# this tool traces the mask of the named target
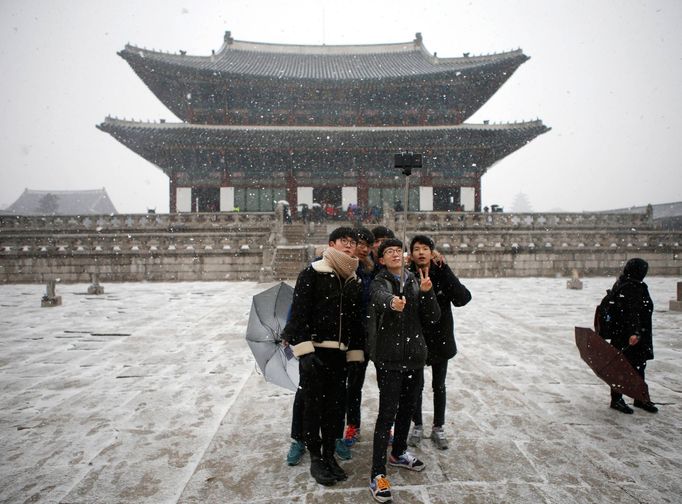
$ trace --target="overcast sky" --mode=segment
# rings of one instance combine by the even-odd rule
[[[116,53],[127,43],[167,51],[187,50],[188,54],[207,55],[221,46],[226,29],[238,40],[306,44],[366,44],[410,41],[421,31],[426,49],[443,57],[506,51],[520,47],[530,58],[468,123],[541,119],[553,129],[493,166],[482,180],[482,205],[497,203],[510,210],[517,194],[524,192],[534,211],[583,211],[682,201],[682,99],[682,0],[506,0],[468,1],[338,0],[274,1],[80,0],[0,0],[0,207],[13,203],[24,189],[54,190],[106,188],[118,212],[168,211],[168,179],[159,169],[94,127],[108,115],[129,118],[177,121]]]

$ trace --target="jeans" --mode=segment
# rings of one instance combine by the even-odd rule
[[[432,369],[432,383],[434,406],[434,410],[433,427],[442,427],[444,423],[446,404],[446,387],[445,383],[447,372],[448,360],[440,363],[433,363],[431,367]],[[423,425],[422,412],[422,395],[421,393],[417,401],[413,420],[416,425]]]
[[[422,390],[424,381],[423,368],[412,370],[388,370],[377,368],[377,377],[380,395],[379,402],[379,410],[374,433],[371,478],[379,474],[386,474],[386,454],[391,426],[395,423],[394,432],[394,438],[391,453],[398,458],[407,450],[407,438],[416,402]]]

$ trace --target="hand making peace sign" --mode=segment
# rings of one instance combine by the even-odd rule
[[[429,276],[429,270],[428,266],[424,268],[419,268],[420,282],[420,292],[429,292],[432,288],[432,282]]]

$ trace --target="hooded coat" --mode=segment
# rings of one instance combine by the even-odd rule
[[[629,357],[639,361],[650,360],[654,358],[652,338],[652,317],[654,306],[648,290],[647,284],[643,282],[648,270],[648,263],[641,258],[634,258],[627,262],[622,273],[612,287],[612,291],[617,297],[618,311],[621,315],[619,322],[615,328],[610,343],[620,349],[624,348]],[[628,340],[631,335],[637,335],[640,341],[635,345],[629,346]]]
[[[402,312],[395,311],[390,308],[392,297],[400,294],[400,284],[398,278],[385,268],[379,271],[371,284],[369,312],[367,352],[377,367],[389,370],[421,369],[425,366],[427,355],[427,347],[423,332],[423,326],[436,323],[440,316],[440,309],[433,289],[427,292],[421,292],[418,282],[412,272],[406,271],[404,294],[407,302]]]

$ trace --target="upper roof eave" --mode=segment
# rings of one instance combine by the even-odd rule
[[[240,41],[227,37],[219,51],[209,56],[201,56],[154,51],[128,44],[118,54],[132,65],[137,61],[145,59],[145,66],[151,62],[192,71],[203,71],[224,76],[237,75],[284,78],[305,79],[307,74],[312,75],[312,80],[353,80],[361,76],[365,79],[374,72],[377,78],[385,78],[388,71],[373,61],[369,65],[355,59],[353,64],[358,65],[358,75],[347,75],[343,72],[330,76],[328,71],[318,75],[319,68],[302,70],[303,66],[311,64],[310,57],[315,57],[315,67],[319,64],[318,58],[350,58],[391,58],[393,76],[409,76],[441,73],[493,65],[506,61],[516,60],[519,64],[528,59],[521,49],[486,55],[439,58],[429,53],[424,46],[419,33],[416,39],[410,42],[383,44],[353,45],[306,45],[280,44]],[[405,62],[405,71],[395,70],[396,57]],[[240,59],[242,55],[249,64],[238,61],[236,65],[231,59],[227,65],[228,58]],[[293,66],[285,58],[302,58]]]

